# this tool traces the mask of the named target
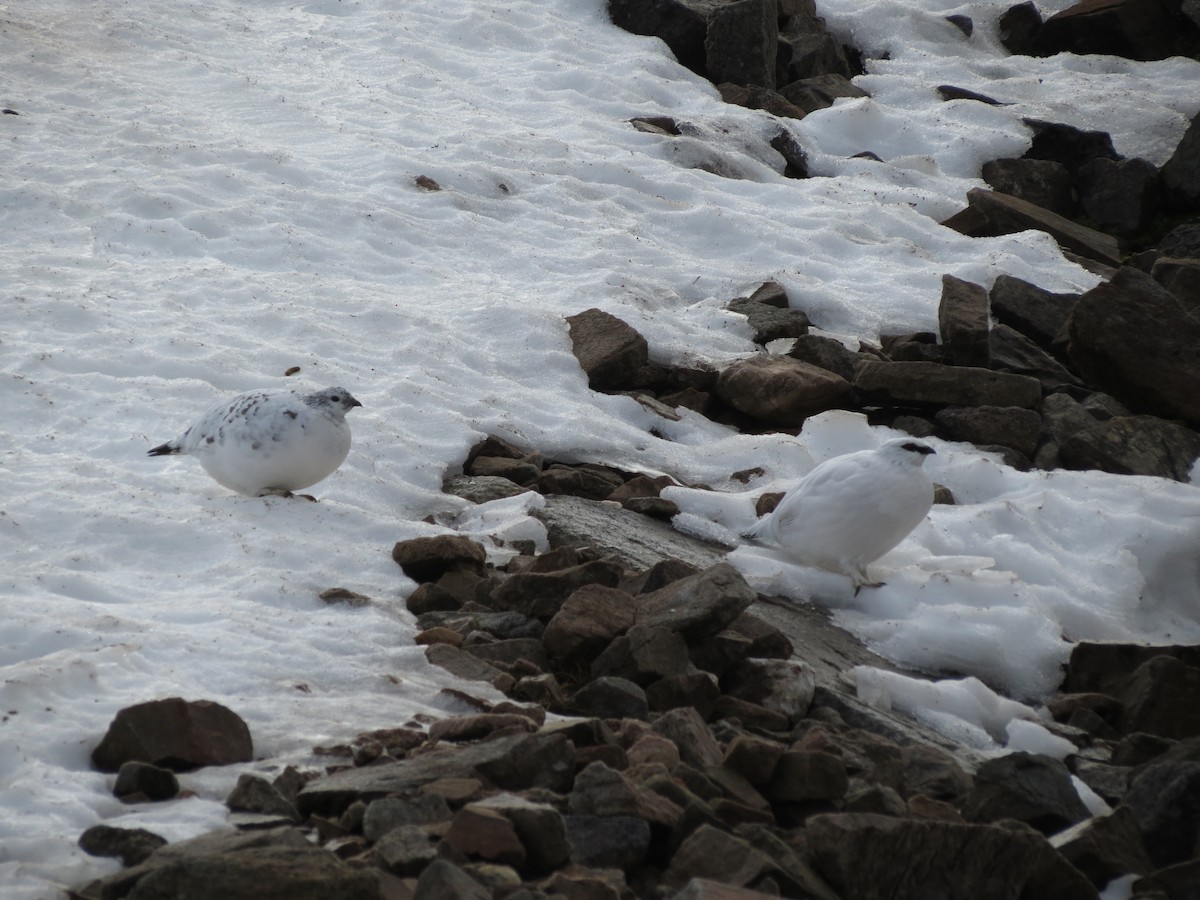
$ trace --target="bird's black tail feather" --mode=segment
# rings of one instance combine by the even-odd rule
[[[171,455],[180,453],[180,449],[169,442],[150,449],[147,454],[149,456],[154,456]]]

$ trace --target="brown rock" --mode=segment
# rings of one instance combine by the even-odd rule
[[[486,552],[482,546],[461,535],[439,535],[432,537],[417,538],[399,542],[393,548],[393,558],[409,578],[419,583],[437,580],[448,571],[462,569],[483,576],[485,569]]]
[[[794,424],[815,413],[835,407],[847,397],[851,388],[844,378],[819,367],[784,356],[755,356],[736,362],[721,373],[717,385],[717,393],[729,405],[752,417],[773,422]]]
[[[593,389],[615,391],[638,387],[641,370],[649,363],[648,346],[644,338],[633,327],[616,317],[595,307],[567,318],[573,350]]]
[[[774,802],[792,802],[838,800],[846,796],[849,784],[844,763],[838,756],[820,751],[788,750],[781,754],[770,782],[763,789],[766,796]]]
[[[127,761],[148,762],[177,772],[204,766],[246,762],[253,758],[250,732],[244,721],[229,709],[212,701],[186,701],[180,698],[170,698],[139,704],[119,711],[101,742],[92,752],[92,763],[101,771],[115,772]]]
[[[975,407],[948,407],[937,412],[936,421],[945,429],[947,436],[955,440],[966,441],[979,445],[997,445],[1009,447],[1028,457],[1032,457],[1037,447],[1041,434],[1041,416],[1033,410],[1016,407],[979,406]]]
[[[1146,853],[1136,820],[1131,812],[1122,806],[1110,813],[1093,817],[1051,837],[1049,842],[1070,863],[1084,874],[1098,888],[1103,888],[1113,879],[1126,874],[1148,875],[1154,867]]]
[[[1120,474],[1147,475],[1168,478],[1185,483],[1189,482],[1191,468],[1200,453],[1200,433],[1187,427],[1152,416],[1117,417],[1078,431],[1062,442],[1059,451],[1063,466],[1074,469],[1095,469]]]
[[[938,313],[939,328],[943,344],[948,348],[950,362],[955,365],[964,366],[988,367],[990,359],[989,346],[989,315],[987,291],[980,285],[968,282],[951,275],[943,275],[941,296]]]
[[[1080,799],[1071,781],[1070,773],[1061,761],[1021,751],[984,762],[976,772],[974,788],[965,800],[962,812],[967,821],[992,822],[1002,819],[1015,819],[1029,824],[1044,834],[1052,834],[1089,817],[1090,813]]]
[[[632,597],[624,591],[600,585],[585,585],[572,593],[549,621],[542,639],[546,650],[551,656],[589,661],[595,658],[613,639],[627,631],[635,622],[635,605]]]
[[[727,563],[722,562],[689,576],[676,580],[658,590],[636,597],[637,609],[636,620],[639,625],[665,627],[678,632],[688,641],[698,640],[721,631],[746,610],[758,597],[739,572]]]
[[[932,406],[990,406],[1036,408],[1041,398],[1041,386],[1037,379],[1026,376],[1005,374],[979,368],[940,365],[932,362],[898,362],[864,361],[858,368],[854,385],[867,399],[898,404],[914,404]]]
[[[510,576],[493,594],[493,601],[498,608],[514,610],[528,616],[548,619],[555,615],[568,597],[584,585],[597,585],[616,589],[624,572],[617,563],[606,560],[595,560],[553,572],[529,572]]]

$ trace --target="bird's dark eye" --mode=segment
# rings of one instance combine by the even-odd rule
[[[332,402],[340,402],[342,398],[339,396],[335,395],[331,397]]]

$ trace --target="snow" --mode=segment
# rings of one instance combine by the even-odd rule
[[[717,532],[745,523],[759,491],[784,488],[829,455],[876,446],[892,434],[845,412],[818,417],[799,436],[741,436],[691,414],[669,423],[629,398],[593,394],[571,354],[564,317],[594,306],[622,317],[645,335],[657,362],[722,364],[755,352],[745,320],[724,310],[728,300],[772,278],[828,333],[871,340],[886,331],[934,329],[942,274],[988,284],[1004,272],[1056,291],[1083,291],[1097,282],[1039,233],[970,240],[936,224],[962,207],[984,161],[1028,146],[1024,116],[1112,130],[1118,151],[1162,163],[1199,107],[1197,62],[1134,63],[1106,58],[1009,59],[994,39],[994,20],[1007,4],[822,0],[831,27],[879,55],[860,82],[871,93],[790,124],[822,177],[791,181],[768,142],[780,125],[767,114],[722,104],[714,88],[677,65],[660,42],[613,28],[600,0],[451,0],[77,4],[5,5],[0,30],[6,73],[0,96],[5,179],[0,184],[0,226],[11,242],[0,263],[5,314],[0,346],[0,591],[0,882],[16,900],[54,897],[61,886],[116,870],[116,862],[86,857],[74,842],[88,825],[142,826],[174,840],[224,825],[223,799],[240,771],[311,762],[310,747],[459,706],[439,690],[454,680],[426,664],[402,599],[413,587],[389,558],[393,542],[453,528],[504,540],[542,540],[525,500],[476,512],[439,489],[479,438],[492,432],[556,458],[610,463],[715,486],[718,495],[679,489],[687,524]],[[979,682],[1030,705],[1051,689],[1073,639],[1198,640],[1200,501],[1194,486],[1092,473],[1016,473],[965,446],[940,443],[932,474],[958,496],[877,565],[888,585],[853,597],[846,581],[740,547],[732,556],[761,588],[833,606],[840,620],[897,662]],[[144,457],[219,398],[254,388],[346,386],[365,405],[350,418],[356,441],[345,466],[315,489],[321,503],[237,497],[214,484],[192,460]],[[120,707],[172,695],[223,702],[250,723],[258,762],[182,776],[197,796],[157,805],[122,807],[88,755]],[[686,125],[679,140],[634,131],[628,118],[665,112]],[[325,607],[316,594],[337,585],[374,597],[368,608]],[[1011,106],[938,101],[943,82],[990,94]],[[976,20],[970,40],[941,19],[958,11]],[[767,474],[745,486],[728,476],[757,464]],[[869,149],[884,163],[845,157]]]

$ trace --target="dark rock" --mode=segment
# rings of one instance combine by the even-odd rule
[[[183,855],[155,866],[141,878],[127,895],[130,900],[177,900],[183,896],[197,900],[325,900],[335,896],[342,900],[382,900],[377,877],[370,871],[352,867],[325,850],[314,848],[263,847],[252,850],[209,855]]]
[[[1119,236],[1131,235],[1148,227],[1160,213],[1161,205],[1158,170],[1153,164],[1143,159],[1128,159],[1116,161],[1099,157],[1084,164],[1078,169],[1076,181],[1081,211],[1101,230]]]
[[[1013,54],[1029,55],[1034,36],[1042,23],[1042,18],[1035,5],[1031,0],[1027,0],[1007,9],[999,18],[997,24],[999,41]]]
[[[1195,314],[1200,311],[1200,259],[1177,259],[1162,257],[1155,262],[1151,270],[1152,277],[1179,300],[1185,308]]]
[[[807,822],[809,854],[815,868],[841,896],[864,900],[957,900],[966,897],[984,897],[1000,900],[1096,900],[1096,889],[1040,836],[1030,831],[983,825],[965,825],[860,813],[816,815]]]
[[[628,120],[635,129],[648,133],[659,134],[671,136],[678,136],[682,133],[678,123],[673,117],[663,115],[661,116],[636,116]]]
[[[849,80],[859,74],[840,42],[827,31],[823,19],[799,13],[788,18],[779,32],[778,83],[787,84],[813,76],[832,74],[837,74]]]
[[[1078,758],[1074,765],[1076,776],[1110,805],[1117,805],[1127,792],[1132,770],[1126,766],[1112,765]]]
[[[448,860],[438,858],[432,861],[421,873],[412,896],[414,900],[491,900],[493,893]]]
[[[657,625],[636,624],[624,634],[614,639],[611,644],[592,661],[591,672],[594,677],[610,676],[624,678],[643,686],[664,677],[682,673],[687,669],[689,662],[687,644],[679,634],[670,628]]]
[[[1155,657],[1165,655],[1179,660],[1188,666],[1200,668],[1200,645],[1150,645],[1134,643],[1102,642],[1084,642],[1074,644],[1069,660],[1063,690],[1068,693],[1095,693],[1113,696],[1122,689],[1128,680],[1144,663]]]
[[[1178,225],[1161,238],[1156,245],[1162,257],[1179,258],[1200,258],[1200,223],[1191,222]],[[1200,129],[1194,123],[1189,130],[1200,133]]]
[[[750,645],[745,656],[763,659],[789,659],[793,654],[793,645],[790,639],[778,628],[750,613],[742,613],[730,623],[727,630],[750,639]]]
[[[768,855],[754,848],[749,842],[706,824],[696,829],[679,847],[664,877],[665,885],[679,888],[694,878],[708,878],[729,885],[744,887],[758,883],[778,872],[778,868]]]
[[[442,643],[428,645],[425,653],[426,659],[432,664],[440,667],[463,679],[470,681],[484,681],[502,690],[507,690],[514,682],[513,676],[501,670],[453,645]]]
[[[573,745],[565,735],[551,731],[526,735],[509,735],[474,744],[458,745],[449,750],[441,749],[393,762],[343,771],[315,779],[304,786],[297,798],[301,814],[339,814],[357,799],[369,801],[392,794],[411,793],[432,782],[448,778],[477,778],[500,789],[517,790],[539,787],[562,791],[571,784]]]
[[[131,829],[100,825],[94,825],[85,830],[81,835],[78,842],[81,849],[93,856],[119,858],[123,866],[129,867],[138,865],[146,860],[158,849],[168,843],[165,838],[144,829]]]
[[[535,481],[542,470],[539,466],[529,461],[502,457],[480,456],[465,467],[465,474],[473,476],[492,477],[502,477],[520,485],[530,485]]]
[[[1200,669],[1167,655],[1151,657],[1137,668],[1115,695],[1121,703],[1119,726],[1124,732],[1141,732],[1173,739],[1200,736]]]
[[[964,801],[963,814],[968,821],[989,822],[1010,818],[1027,823],[1045,834],[1051,834],[1085,819],[1090,815],[1072,784],[1069,771],[1063,763],[1048,757],[1022,752],[1017,752],[984,762],[976,772],[974,788]]]
[[[960,100],[969,100],[983,103],[987,105],[996,106],[1008,105],[987,95],[952,85],[944,84],[938,86],[937,90],[943,101]]]
[[[631,594],[640,594],[651,593],[679,580],[694,575],[699,571],[697,567],[677,559],[665,559],[657,563],[630,579],[622,583],[622,589]]]
[[[1178,25],[1161,4],[1130,0],[1082,0],[1074,5],[1053,15],[1042,24],[1033,40],[1031,50],[1034,55],[1049,56],[1064,52],[1079,54],[1103,54],[1144,61],[1164,59],[1179,52],[1181,47],[1177,37]]]
[[[735,663],[749,655],[752,642],[743,635],[726,629],[708,638],[689,643],[689,658],[696,667],[719,677]]]
[[[436,581],[448,572],[463,570],[482,576],[485,572],[486,553],[482,545],[460,535],[447,534],[430,537],[417,538],[399,542],[394,545],[392,557],[408,577],[419,583]]]
[[[1139,900],[1197,900],[1196,886],[1200,883],[1200,859],[1194,859],[1158,870],[1148,877],[1135,881],[1133,885],[1134,895]]]
[[[443,491],[447,494],[460,497],[474,503],[482,503],[514,496],[527,492],[528,488],[523,487],[505,478],[494,476],[449,475],[443,481]]]
[[[998,236],[1032,229],[1046,232],[1057,241],[1062,248],[1085,258],[1111,266],[1120,265],[1122,258],[1119,243],[1116,238],[1074,222],[1046,209],[1019,198],[995,191],[973,188],[967,194],[970,215],[960,214],[942,223],[971,236]]]
[[[711,716],[714,720],[725,719],[738,721],[743,727],[775,733],[786,733],[791,725],[791,720],[787,715],[751,702],[725,694],[719,697],[713,706]]]
[[[944,406],[989,406],[1036,408],[1041,398],[1041,385],[1036,379],[1026,376],[1000,373],[982,368],[947,366],[931,362],[898,362],[864,361],[857,370],[854,386],[868,400],[901,405]]]
[[[1064,217],[1072,217],[1076,210],[1073,181],[1071,174],[1062,163],[1052,160],[1021,158],[1002,158],[983,163],[980,176],[995,191],[1015,197]]]
[[[620,773],[599,762],[593,762],[578,774],[568,801],[569,812],[574,815],[635,817],[644,820],[651,826],[672,827],[678,820],[682,811],[675,803],[645,787],[632,783]]]
[[[779,88],[779,93],[790,102],[807,113],[832,106],[837,98],[860,98],[870,96],[867,92],[853,84],[846,76],[838,74],[820,74],[793,81]]]
[[[186,701],[180,698],[170,698],[139,704],[119,711],[99,745],[92,751],[92,762],[100,771],[113,772],[129,761],[147,762],[176,771],[185,771],[203,766],[247,762],[253,757],[250,732],[244,721],[229,709],[212,701]]]
[[[509,822],[522,849],[523,860],[515,864],[527,876],[545,873],[566,863],[570,855],[570,848],[566,836],[563,816],[550,805],[534,802],[512,794],[499,794],[468,805],[461,810],[451,827],[451,833],[465,814],[498,815]]]
[[[946,20],[957,28],[968,38],[973,34],[974,27],[973,20],[968,16],[959,14],[947,15]]]
[[[611,643],[613,639],[627,631],[635,622],[635,607],[633,598],[621,590],[600,585],[585,585],[571,594],[547,624],[542,640],[547,652],[558,658],[586,661],[592,660]]]
[[[1197,840],[1200,835],[1200,762],[1163,761],[1148,764],[1133,778],[1123,800],[1123,806],[1133,814],[1145,842],[1145,847],[1154,865],[1159,868],[1193,858]]]
[[[1041,433],[1041,417],[1036,411],[1014,407],[982,407],[948,407],[936,413],[936,419],[951,439],[970,442],[979,445],[1000,445],[1009,447],[1030,458],[1036,449]]]
[[[819,335],[805,335],[797,339],[786,356],[826,369],[849,381],[853,380],[855,368],[859,355],[845,348],[839,341]]]
[[[353,608],[358,608],[369,606],[372,602],[370,597],[344,588],[331,588],[321,592],[318,596],[323,602],[332,605],[341,605]]]
[[[623,483],[620,478],[576,467],[556,465],[548,468],[539,474],[536,480],[536,489],[542,494],[564,494],[598,500],[607,499],[615,489],[619,488]]]
[[[178,795],[180,787],[175,773],[168,769],[142,762],[130,761],[121,765],[113,787],[113,795],[127,802],[160,801],[171,799]]]
[[[990,358],[988,337],[989,327],[988,293],[981,285],[968,282],[951,275],[943,275],[941,296],[938,312],[939,329],[943,344],[948,348],[949,360],[953,365],[988,367]]]
[[[460,609],[463,604],[453,593],[433,582],[426,582],[419,585],[409,596],[405,602],[407,610],[418,617],[429,612],[442,611],[451,611]]]
[[[725,751],[723,766],[737,772],[750,783],[757,786],[768,784],[774,775],[775,769],[784,751],[784,747],[779,743],[750,735],[740,734],[730,741]]]
[[[659,37],[664,41],[681,64],[702,76],[706,74],[706,61],[705,42],[708,16],[713,4],[699,0],[667,0],[655,3],[647,3],[642,0],[608,0],[608,14],[615,25],[633,33]]]
[[[435,793],[413,793],[400,797],[386,797],[374,800],[367,805],[362,822],[362,833],[367,840],[374,843],[390,832],[403,826],[416,826],[445,823],[452,819],[453,814],[444,797]]]
[[[1076,432],[1061,444],[1060,453],[1064,466],[1076,469],[1097,469],[1113,473],[1157,476],[1188,483],[1191,467],[1200,453],[1200,434],[1186,427],[1151,416],[1115,418]]]
[[[511,667],[521,661],[529,662],[544,671],[550,668],[550,659],[538,638],[527,637],[525,638],[514,638],[495,641],[487,640],[479,642],[467,641],[463,646],[463,650],[476,658],[502,669]]]
[[[804,312],[789,308],[782,308],[751,298],[739,298],[730,302],[728,310],[746,316],[753,333],[753,341],[758,344],[765,344],[773,340],[798,337],[806,334],[811,323]]]
[[[715,677],[707,672],[682,672],[663,677],[646,687],[646,695],[651,711],[662,711],[687,706],[696,709],[702,717],[707,718],[721,692]]]
[[[718,379],[717,392],[723,401],[739,411],[754,418],[785,424],[795,424],[812,414],[838,406],[849,395],[850,385],[843,378],[826,370],[789,357],[764,355],[751,357],[735,362],[723,371]]]
[[[573,351],[594,390],[620,391],[638,386],[640,373],[649,362],[647,342],[637,331],[619,318],[596,308],[592,308],[567,318]]]
[[[675,581],[659,589],[636,598],[637,608],[636,620],[639,625],[664,627],[677,632],[689,642],[715,634],[728,626],[754,602],[757,596],[737,570],[727,563],[721,562],[695,574]]]
[[[625,678],[614,676],[601,676],[592,679],[574,694],[572,705],[582,713],[604,718],[646,719],[649,714],[649,705],[644,689],[636,683]]]
[[[1053,160],[1059,162],[1073,174],[1086,162],[1099,158],[1114,160],[1121,158],[1115,149],[1109,134],[1105,132],[1082,130],[1066,124],[1027,119],[1025,123],[1033,130],[1033,139],[1025,157],[1031,159]]]
[[[1153,867],[1145,850],[1136,820],[1127,808],[1119,807],[1111,813],[1091,818],[1051,837],[1050,843],[1065,859],[1086,876],[1098,888],[1103,888],[1113,879],[1126,874],[1148,875]]]
[[[991,311],[997,321],[1013,328],[1034,341],[1044,349],[1050,350],[1056,337],[1066,322],[1080,295],[1052,293],[1026,281],[1007,275],[1000,275],[993,284],[989,295]]]
[[[715,880],[704,878],[691,878],[680,890],[670,896],[669,900],[766,900],[780,895],[766,893],[748,888],[736,887]]]
[[[605,560],[596,560],[549,573],[529,572],[511,576],[493,593],[495,606],[516,611],[528,616],[548,619],[554,616],[568,597],[584,586],[591,585],[614,588],[619,584],[623,573],[622,567],[615,562]]]
[[[678,747],[681,759],[686,763],[700,770],[720,765],[723,755],[719,745],[709,729],[696,711],[689,708],[679,708],[663,713],[652,723],[652,731],[670,740]]]
[[[227,808],[234,812],[246,812],[279,817],[295,822],[299,822],[299,816],[294,804],[281,795],[272,784],[262,777],[247,773],[241,773],[238,778],[236,785],[225,801]]]
[[[770,140],[770,145],[783,159],[785,163],[784,173],[785,177],[802,179],[809,177],[808,156],[803,146],[788,128],[781,127]]]
[[[486,739],[498,732],[510,732],[514,730],[530,733],[537,730],[539,724],[526,716],[514,713],[483,713],[471,715],[459,716],[437,721],[430,726],[428,737],[430,741],[464,742]]]
[[[845,766],[841,758],[831,753],[808,750],[788,750],[781,754],[769,783],[763,787],[763,794],[773,802],[835,801],[844,798],[850,785]]]
[[[628,869],[644,861],[650,847],[651,831],[648,823],[640,818],[624,816],[568,815],[564,817],[566,839],[570,847],[570,857],[572,862],[588,867]]]
[[[1194,388],[1200,381],[1200,357],[1194,351],[1200,343],[1200,319],[1192,315],[1175,298],[1148,275],[1133,267],[1122,267],[1109,282],[1101,284],[1084,294],[1074,309],[1066,326],[1070,336],[1069,353],[1077,369],[1092,383],[1098,384],[1129,405],[1168,417],[1200,422],[1200,394]]]
[[[734,0],[734,2],[716,6],[709,19],[705,37],[706,68],[708,77],[715,83],[730,82],[743,85],[755,85],[769,88],[774,86],[778,38],[777,0]]]
[[[1018,331],[1003,324],[995,324],[990,331],[991,366],[994,370],[1015,374],[1027,375],[1038,379],[1046,391],[1053,391],[1066,386],[1081,386],[1081,380],[1064,366],[1053,356]]]

